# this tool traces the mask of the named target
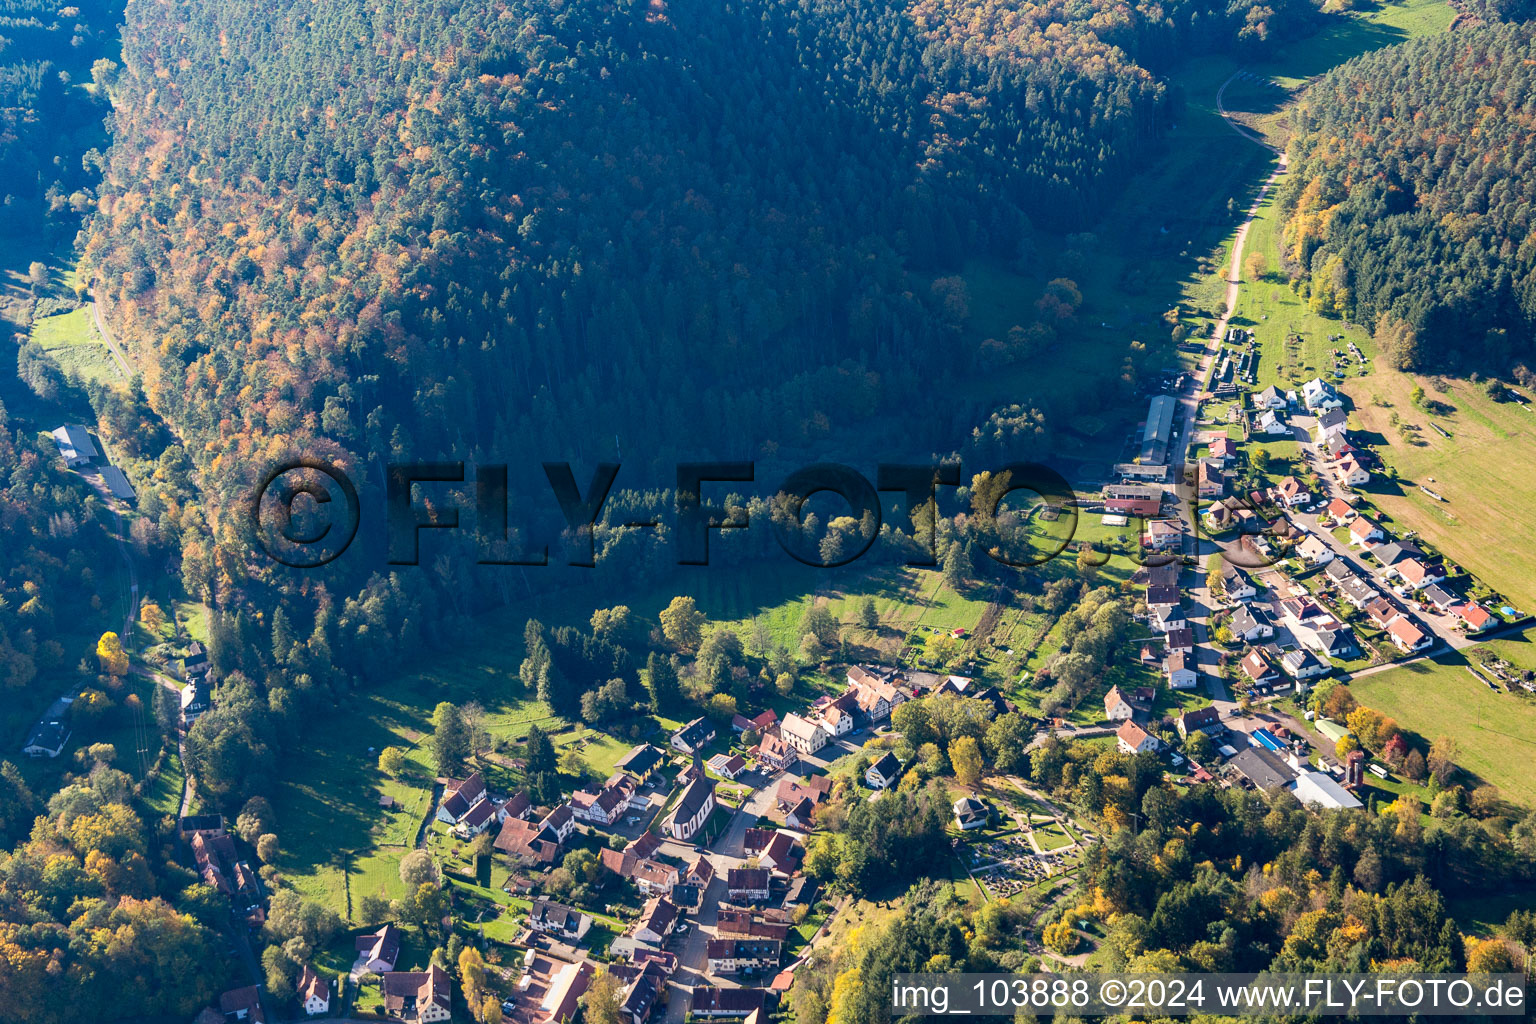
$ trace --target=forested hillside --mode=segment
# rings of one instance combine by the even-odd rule
[[[1266,36],[1311,15],[1309,3],[1214,10],[1189,3],[1157,16],[1115,8],[1092,20],[1055,9],[1010,16],[984,5],[921,5],[909,11],[874,3],[755,0],[721,5],[276,4],[259,24],[233,4],[131,4],[110,194],[88,253],[121,301],[115,314],[152,360],[147,382],[156,406],[218,459],[321,434],[356,452],[490,450],[509,456],[612,456],[616,431],[660,464],[679,446],[700,453],[696,424],[707,424],[718,449],[749,455],[765,444],[796,445],[871,414],[877,403],[914,400],[971,358],[955,351],[942,300],[911,280],[980,253],[1014,254],[1034,229],[1079,225],[1154,141],[1170,114],[1167,93],[1129,54]]]
[[[1536,176],[1531,100],[1536,94],[1536,70],[1530,59],[1536,26],[1528,24],[1477,27],[1378,51],[1342,66],[1313,86],[1293,114],[1292,168],[1283,198],[1289,211],[1284,254],[1288,269],[1318,309],[1337,311],[1377,327],[1387,358],[1401,368],[1470,369],[1481,363],[1502,371],[1514,360],[1530,359],[1536,313],[1536,245],[1530,234]]]

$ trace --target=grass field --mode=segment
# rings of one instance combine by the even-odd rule
[[[96,381],[114,380],[118,379],[118,369],[110,353],[95,328],[89,307],[82,307],[73,311],[44,318],[34,322],[30,337],[45,349],[65,373]]]
[[[1499,787],[1505,798],[1527,806],[1536,806],[1536,774],[1530,770],[1536,756],[1536,705],[1510,694],[1496,693],[1472,677],[1461,654],[1448,654],[1349,682],[1350,689],[1358,701],[1396,719],[1401,726],[1431,741],[1444,734],[1458,743],[1457,763],[1482,780]],[[1536,655],[1527,639],[1493,641],[1493,648],[1517,666],[1536,667]]]
[[[1379,480],[1366,487],[1373,501],[1395,519],[1419,531],[1432,544],[1524,610],[1536,609],[1536,547],[1512,534],[1511,525],[1527,520],[1536,498],[1536,404],[1497,403],[1488,398],[1481,385],[1465,380],[1445,380],[1443,389],[1433,379],[1382,369],[1347,387],[1365,438],[1375,444],[1399,478],[1395,481]],[[1439,416],[1414,407],[1409,396],[1416,385],[1423,385],[1430,400],[1443,403],[1448,411]],[[1421,428],[1406,439],[1390,423],[1395,413],[1401,422]],[[1422,483],[1448,499],[1441,503],[1419,490]],[[1450,436],[1443,437],[1428,424],[1438,423]]]

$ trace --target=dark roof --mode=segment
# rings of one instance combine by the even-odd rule
[[[541,898],[533,901],[529,913],[530,921],[536,920],[563,930],[572,930],[578,927],[583,914],[580,910]]]
[[[766,868],[729,868],[727,875],[727,889],[733,891],[754,891],[768,889],[770,882],[770,871]]]
[[[1229,762],[1243,775],[1254,783],[1260,789],[1266,790],[1282,786],[1292,781],[1294,775],[1283,761],[1271,752],[1262,748],[1250,747],[1239,752]]]
[[[899,759],[891,752],[887,751],[884,755],[871,765],[871,769],[884,778],[889,779],[895,778],[899,774],[901,766]]]
[[[633,748],[621,759],[617,763],[615,767],[619,770],[638,776],[645,776],[662,761],[664,754],[657,748],[649,744],[642,744]]]
[[[1180,716],[1180,720],[1186,729],[1199,729],[1211,724],[1215,724],[1220,721],[1220,712],[1214,704],[1209,706],[1191,711],[1186,711]]]
[[[1389,566],[1405,558],[1422,556],[1423,552],[1410,542],[1402,541],[1393,541],[1379,546],[1371,550],[1371,554],[1384,565]]]
[[[758,938],[734,938],[718,939],[707,940],[707,958],[712,959],[737,959],[752,958],[777,960],[781,957],[782,942],[776,939]]]
[[[707,718],[699,717],[688,723],[680,729],[673,735],[673,739],[679,740],[691,749],[695,749],[707,742],[715,733],[714,727]]]
[[[763,1007],[766,1001],[766,991],[759,989],[737,988],[721,988],[709,986],[698,986],[692,989],[692,1008],[694,1012],[734,1013],[740,1012],[743,1016]]]
[[[702,776],[692,780],[673,809],[672,816],[674,821],[689,821],[698,813],[714,790],[714,783]]]
[[[1168,631],[1165,635],[1168,648],[1194,647],[1194,635],[1192,630],[1186,626]]]

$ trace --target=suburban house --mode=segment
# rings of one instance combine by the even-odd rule
[[[671,736],[670,745],[679,752],[690,755],[698,751],[715,739],[716,731],[713,725],[707,718],[699,717],[688,723]]]
[[[787,777],[780,780],[775,795],[777,808],[786,813],[786,823],[792,827],[803,828],[810,827],[815,808],[830,796],[831,780],[825,776],[809,776],[803,780],[793,777]]]
[[[359,955],[357,959],[361,966],[370,972],[382,975],[393,971],[401,949],[401,932],[394,924],[386,924],[372,934],[359,936],[355,939],[355,947]]]
[[[1477,633],[1485,631],[1501,621],[1476,602],[1467,602],[1454,608],[1453,611],[1463,623],[1467,633]]]
[[[771,873],[769,869],[761,867],[749,868],[728,868],[727,875],[727,888],[729,897],[732,902],[766,902],[770,897]]]
[[[778,970],[782,957],[782,942],[771,939],[749,938],[708,939],[706,951],[710,974],[753,973],[759,971]]]
[[[769,771],[785,771],[794,767],[798,760],[798,752],[783,737],[778,731],[769,733],[765,732],[752,752],[761,767]]]
[[[1269,410],[1284,410],[1287,406],[1287,399],[1277,386],[1271,385],[1252,397],[1255,408]]]
[[[1309,534],[1296,548],[1297,554],[1307,563],[1314,566],[1325,565],[1334,559],[1334,550],[1317,535]]]
[[[1171,653],[1166,659],[1164,669],[1170,688],[1178,690],[1193,688],[1199,680],[1194,657],[1181,653]]]
[[[678,908],[662,896],[655,896],[648,900],[634,926],[632,934],[638,940],[660,946],[666,941],[680,915]]]
[[[1319,378],[1315,378],[1303,384],[1302,393],[1303,404],[1310,410],[1318,410],[1339,409],[1343,405],[1342,401],[1337,395],[1333,387]]]
[[[822,748],[828,740],[827,733],[815,723],[791,712],[783,718],[780,724],[780,737],[800,754],[813,754]]]
[[[701,830],[716,807],[714,783],[701,773],[694,776],[687,785],[677,803],[668,815],[663,825],[665,832],[673,838],[688,842]]]
[[[1220,713],[1214,704],[1196,710],[1183,712],[1175,720],[1175,726],[1180,736],[1186,738],[1194,732],[1207,732],[1220,727]]]
[[[1127,721],[1120,726],[1116,733],[1118,750],[1133,754],[1158,751],[1162,746],[1161,741],[1134,722]]]
[[[1193,653],[1194,647],[1194,638],[1192,629],[1185,627],[1168,631],[1165,635],[1165,640],[1168,652],[1176,652]]]
[[[1342,433],[1347,430],[1347,415],[1339,406],[1323,410],[1317,414],[1317,432],[1313,440],[1320,440],[1331,435]]]
[[[481,773],[477,772],[462,780],[453,780],[447,783],[436,814],[437,820],[450,824],[456,824],[469,813],[471,809],[480,803],[487,800],[487,793],[484,779]]]
[[[260,1001],[259,992],[256,986],[247,986],[242,988],[225,991],[220,997],[220,1009],[225,1019],[246,1024],[265,1024],[266,1019]]]
[[[642,786],[649,782],[654,774],[663,763],[665,756],[661,750],[649,744],[641,744],[632,749],[616,763],[615,769],[628,775],[635,780],[637,784]]]
[[[1286,476],[1275,489],[1280,501],[1288,508],[1310,504],[1312,500],[1310,489],[1295,476]]]
[[[1300,649],[1284,652],[1281,658],[1281,665],[1285,672],[1293,678],[1300,680],[1314,678],[1326,675],[1331,671],[1331,667],[1321,661],[1309,651]]]
[[[1432,636],[1427,635],[1405,616],[1399,616],[1391,621],[1386,628],[1388,634],[1396,645],[1405,653],[1415,652],[1433,644]]]
[[[299,975],[296,986],[298,999],[306,1014],[312,1016],[328,1013],[330,1001],[330,984],[306,962]]]
[[[955,801],[953,810],[957,826],[963,830],[985,827],[990,819],[990,809],[983,801],[975,797],[965,797]]]
[[[892,752],[887,751],[865,771],[865,780],[872,789],[884,789],[892,785],[899,780],[901,773],[901,763]]]
[[[1386,534],[1377,523],[1362,515],[1356,515],[1349,525],[1350,544],[1354,546],[1367,546],[1373,543],[1385,540]]]
[[[1149,609],[1149,626],[1157,632],[1167,633],[1173,630],[1185,628],[1187,623],[1182,606],[1177,604],[1171,606],[1161,605]]]
[[[1394,619],[1400,618],[1401,614],[1395,606],[1384,597],[1378,597],[1367,603],[1365,610],[1372,620],[1379,628],[1386,629]]]
[[[1281,435],[1290,433],[1290,428],[1275,411],[1264,411],[1257,421],[1257,432],[1269,435]]]
[[[1241,602],[1249,600],[1257,596],[1257,588],[1252,579],[1242,568],[1223,560],[1221,567],[1221,576],[1224,595],[1229,602]]]
[[[1342,498],[1337,497],[1332,499],[1326,508],[1327,515],[1336,522],[1345,523],[1358,514],[1354,507]]]
[[[99,455],[86,428],[80,425],[64,425],[54,429],[51,433],[68,468],[74,469],[91,464]]]
[[[1452,607],[1459,602],[1458,598],[1436,583],[1426,586],[1420,593],[1420,600],[1428,603],[1442,614],[1449,613]]]
[[[1394,574],[1408,586],[1415,590],[1421,590],[1431,584],[1446,579],[1444,567],[1437,563],[1427,563],[1415,557],[1409,557],[1392,566],[1388,574]]]
[[[1134,716],[1136,709],[1120,688],[1116,685],[1111,688],[1104,698],[1105,716],[1109,721],[1128,721]]]
[[[1210,457],[1221,465],[1225,465],[1236,456],[1238,449],[1236,441],[1228,437],[1222,436],[1210,441],[1209,446]]]
[[[1377,596],[1379,592],[1359,577],[1350,575],[1338,583],[1338,588],[1342,596],[1354,607],[1362,610]]]
[[[1249,650],[1241,662],[1242,670],[1255,687],[1267,687],[1273,684],[1278,677],[1276,670],[1258,649],[1254,648]]]
[[[1235,638],[1250,642],[1274,637],[1274,625],[1269,612],[1261,606],[1247,606],[1236,610],[1229,624],[1229,628]]]
[[[1330,467],[1330,471],[1342,485],[1354,487],[1362,486],[1370,481],[1371,475],[1364,467],[1357,458],[1351,455],[1340,459]]]
[[[1393,541],[1371,549],[1370,553],[1380,564],[1385,569],[1394,566],[1399,562],[1409,558],[1423,558],[1423,552],[1411,543],[1403,541]]]
[[[709,768],[722,777],[733,781],[746,770],[747,765],[745,759],[738,754],[727,754],[723,753],[714,755],[707,763]]]
[[[426,1023],[449,1020],[451,1015],[451,978],[443,969],[434,964],[422,972],[391,972],[381,976],[381,986],[386,1012],[389,1016]]]
[[[533,900],[529,911],[528,926],[535,931],[552,936],[567,942],[578,942],[592,926],[593,918],[580,910],[541,898]]]

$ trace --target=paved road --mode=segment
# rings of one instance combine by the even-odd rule
[[[93,299],[91,306],[94,324],[107,346],[123,377],[127,379],[132,378],[133,372],[125,354],[116,341],[101,314],[101,304],[93,300],[96,294],[98,283],[93,281],[91,292]]]
[[[184,779],[183,791],[180,804],[179,816],[184,817],[189,814],[194,791],[194,781],[187,767],[185,734],[178,734],[178,755],[181,762]],[[130,666],[130,670],[135,674],[151,679],[161,686],[167,688],[179,698],[181,688],[184,684],[173,678],[136,664]]]

